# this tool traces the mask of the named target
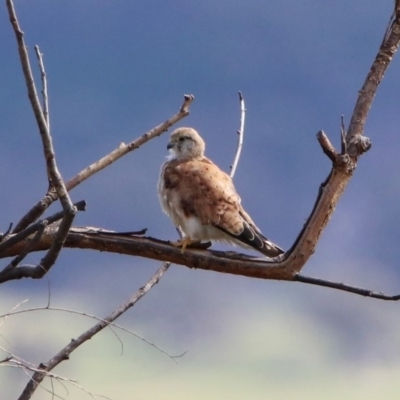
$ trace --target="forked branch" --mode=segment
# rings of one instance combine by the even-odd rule
[[[85,168],[72,178],[66,182],[66,189],[70,191],[84,181],[130,152],[135,150],[150,140],[160,135],[186,116],[190,113],[189,108],[195,97],[191,95],[184,95],[184,100],[178,112],[168,119],[136,139],[127,144],[122,143],[107,155]],[[51,188],[47,194],[28,211],[16,225],[13,232],[17,233],[39,218],[45,211],[58,197],[57,193]]]
[[[122,304],[109,315],[97,323],[85,332],[81,334],[78,338],[74,339],[58,353],[55,356],[45,363],[40,365],[38,369],[33,375],[18,400],[26,400],[30,399],[36,389],[51,370],[63,361],[67,360],[72,352],[96,334],[105,328],[130,308],[134,306],[143,296],[151,290],[153,286],[157,284],[169,267],[170,263],[163,263],[162,265],[149,280],[146,284],[139,289],[129,300]]]
[[[40,68],[42,73],[43,91],[43,95],[45,96],[44,105],[46,112],[43,111],[38,96],[31,68],[26,45],[24,39],[24,35],[19,25],[12,0],[7,0],[7,6],[11,23],[16,37],[20,59],[30,101],[40,133],[46,166],[48,178],[55,190],[63,208],[64,212],[60,227],[54,241],[50,247],[48,252],[37,267],[46,273],[54,264],[57,259],[62,248],[77,211],[70,198],[62,177],[58,169],[48,123],[49,119],[47,103],[47,85],[45,77],[43,61],[41,53],[37,50]],[[18,260],[24,257],[19,257],[10,263],[7,268],[16,268]]]

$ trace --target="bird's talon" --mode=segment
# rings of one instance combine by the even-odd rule
[[[204,247],[200,241],[191,239],[189,237],[185,237],[185,238],[179,240],[175,242],[171,241],[169,242],[172,246],[177,247],[181,247],[181,253],[183,254],[185,251],[187,247],[191,247],[193,246],[191,245],[196,245],[192,247],[196,247],[202,248]]]
[[[198,242],[187,237],[186,237],[182,239],[177,241],[170,241],[170,244],[175,247],[181,247],[181,253],[183,254],[187,246],[189,246],[193,243]]]

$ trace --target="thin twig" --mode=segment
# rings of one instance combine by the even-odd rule
[[[244,99],[241,92],[239,90],[240,110],[241,108],[240,121],[240,127],[238,131],[237,130],[238,138],[238,143],[236,153],[234,159],[234,161],[231,167],[230,177],[233,178],[235,174],[236,170],[240,157],[243,144],[244,129],[245,121],[245,117],[246,111]]]
[[[48,130],[50,133],[49,105],[48,98],[47,81],[46,74],[43,59],[43,53],[41,53],[38,45],[35,45],[34,47],[37,58],[40,71],[41,75],[42,87],[42,93],[43,103],[42,107],[43,111],[43,115],[46,121]]]
[[[400,15],[399,2],[395,1],[394,9],[380,47],[374,61],[359,93],[353,112],[347,132],[347,142],[349,143],[355,135],[362,135],[368,114],[378,87],[399,46],[400,40]]]
[[[346,137],[346,133],[345,126],[344,117],[342,114],[341,119],[341,126],[340,130],[341,134],[341,155],[343,155],[348,154]]]
[[[51,137],[41,105],[38,96],[31,68],[26,44],[25,44],[23,31],[22,31],[17,18],[13,2],[12,0],[7,0],[7,6],[11,23],[17,40],[18,47],[23,73],[27,87],[29,99],[34,113],[41,137],[48,175],[57,192],[64,210],[68,209],[72,210],[73,206],[66,189],[60,173],[59,172],[57,166]]]
[[[181,358],[186,352],[176,355],[172,355],[158,346],[154,343],[150,341],[138,334],[133,331],[126,328],[120,325],[95,316],[87,313],[70,309],[66,309],[58,307],[52,307],[48,306],[44,307],[37,307],[14,311],[14,310],[23,303],[19,303],[19,304],[7,313],[0,315],[0,319],[4,320],[0,322],[0,326],[6,318],[20,314],[38,311],[47,311],[45,310],[53,311],[64,312],[78,315],[94,319],[101,322],[107,323],[109,328],[114,327],[119,329],[130,334],[164,354],[176,362],[176,358]]]
[[[338,154],[325,132],[321,130],[321,131],[318,132],[316,136],[319,143],[325,155],[327,155],[332,162],[335,163],[337,159]]]
[[[12,315],[14,311],[15,310],[23,304],[27,302],[28,300],[27,298],[19,303],[13,306],[11,310],[6,314],[1,317],[3,319],[0,322],[0,327],[1,327],[9,315]]]
[[[102,330],[121,315],[136,304],[155,284],[157,284],[170,265],[169,263],[163,263],[162,265],[144,286],[139,289],[128,301],[122,304],[108,316],[88,330],[81,334],[78,338],[73,340],[50,360],[39,368],[33,375],[18,400],[29,400],[38,386],[43,380],[45,378],[46,374],[63,361],[67,360],[72,352],[85,342],[90,339],[96,334]]]
[[[3,270],[2,272],[6,272],[11,269],[16,268],[19,263],[32,251],[34,247],[39,241],[42,236],[45,229],[47,225],[47,221],[43,221],[40,225],[40,226],[35,235],[32,239],[29,239],[28,243],[20,254],[13,259]]]
[[[167,130],[173,125],[188,115],[189,115],[189,108],[194,99],[194,95],[184,95],[184,102],[177,113],[165,121],[128,144],[123,143],[117,148],[107,155],[90,165],[66,182],[66,187],[68,192],[90,177],[108,166],[123,156],[136,149],[150,140],[160,135]],[[39,218],[43,213],[58,197],[54,191],[50,191],[38,202],[34,205],[22,219],[18,222],[13,231],[15,233],[20,231]]]
[[[66,388],[63,382],[68,383],[84,392],[94,399],[98,399],[100,397],[104,398],[109,399],[108,397],[101,395],[96,395],[92,393],[79,384],[74,380],[55,374],[51,372],[43,372],[43,370],[30,365],[27,361],[14,357],[10,357],[10,359],[4,364],[1,366],[10,367],[22,368],[25,372],[29,371],[30,372],[44,374],[51,379],[55,379],[58,383],[62,384],[64,388]],[[60,399],[65,399],[54,392],[54,387],[52,384],[52,391],[44,387],[39,383],[39,386],[45,391]],[[29,374],[26,375],[30,378]],[[4,349],[1,350],[5,351]]]
[[[377,292],[367,289],[357,287],[338,282],[334,282],[317,278],[314,278],[298,274],[294,277],[293,281],[305,283],[335,289],[359,295],[383,300],[389,300],[396,301],[400,300],[400,294],[394,295],[387,295],[381,292]]]

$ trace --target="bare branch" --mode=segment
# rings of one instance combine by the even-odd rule
[[[82,334],[76,339],[74,339],[50,360],[45,364],[41,364],[33,375],[18,400],[29,400],[38,386],[43,380],[48,372],[50,371],[62,362],[69,359],[70,354],[86,341],[91,339],[96,334],[102,330],[121,315],[136,304],[153,286],[157,284],[170,265],[170,264],[166,262],[161,266],[145,285],[140,288],[129,300],[121,305],[108,316],[88,330]]]
[[[338,154],[325,132],[321,130],[317,134],[317,139],[325,155],[329,156],[328,157],[333,163],[336,162]]]
[[[366,119],[375,93],[383,76],[399,45],[400,39],[400,17],[398,8],[396,17],[391,23],[389,33],[385,34],[385,38],[368,74],[358,97],[349,128],[346,135],[346,146],[342,146],[346,154],[339,154],[327,140],[321,143],[322,134],[319,139],[324,151],[333,162],[333,167],[325,182],[321,186],[313,209],[305,225],[289,251],[285,255],[284,264],[293,271],[293,276],[299,272],[314,252],[319,239],[323,231],[330,219],[340,198],[347,186],[357,165],[358,157],[368,150],[371,146],[370,139],[362,135]]]
[[[27,299],[24,300],[13,306],[11,310],[5,315],[4,314],[1,318],[3,319],[0,321],[0,327],[2,326],[6,319],[7,319],[8,315],[12,315],[15,310],[23,304],[27,302],[29,300]]]
[[[61,219],[64,215],[66,211],[60,211],[53,215],[30,226],[17,234],[8,237],[8,233],[4,234],[0,243],[0,254],[7,248],[22,240],[26,238],[30,235],[36,232],[44,221],[47,221],[48,226],[49,225]],[[86,207],[86,202],[83,200],[74,204],[74,205],[78,211],[84,211]]]
[[[362,135],[364,130],[364,126],[374,97],[378,87],[399,46],[400,38],[400,10],[396,1],[395,7],[389,22],[389,25],[384,35],[383,41],[368,74],[360,91],[352,116],[347,134],[347,141],[349,144],[356,135]],[[354,158],[357,155],[357,151],[354,151],[354,156],[351,149],[348,150]]]
[[[29,241],[27,245],[20,254],[13,259],[4,269],[2,272],[5,272],[16,267],[33,249],[36,244],[37,244],[42,236],[46,226],[47,226],[47,222],[46,221],[42,221],[35,235],[32,239],[29,239]]]
[[[34,47],[38,62],[39,68],[41,73],[42,89],[43,107],[42,105],[44,119],[46,120],[47,126],[50,133],[50,126],[49,109],[48,96],[47,85],[47,81],[45,69],[43,59],[43,54],[41,53],[38,45],[35,45]]]
[[[341,131],[340,129],[341,135],[341,155],[349,154],[348,153],[348,151],[346,139],[346,133],[345,128],[344,117],[342,114],[341,119]]]
[[[127,144],[122,143],[120,146],[104,157],[84,169],[66,183],[67,190],[70,191],[84,181],[96,173],[105,168],[123,156],[139,147],[148,141],[160,135],[167,130],[173,125],[188,115],[190,105],[194,99],[194,95],[184,95],[184,102],[177,113],[162,123],[131,142]],[[14,229],[14,233],[19,232],[42,215],[45,210],[58,198],[56,193],[54,191],[50,191],[37,203],[31,209],[18,223]]]
[[[45,227],[63,218],[59,227],[60,228],[53,227],[53,229],[67,229],[63,226],[65,211],[63,211],[55,214],[47,219],[40,221],[35,224],[30,226],[23,231],[15,235],[8,237],[4,242],[0,243],[0,254],[17,243],[23,241],[25,245],[20,251],[16,258],[0,272],[0,277],[6,275],[30,252],[34,249],[41,239]],[[54,263],[64,243],[69,230],[69,225],[67,230],[64,234],[65,236],[61,244],[60,242],[56,248],[56,252],[50,250],[54,247],[56,242],[60,236],[58,234],[54,237],[54,241],[49,248],[50,249],[39,265],[35,266],[25,266],[19,267],[30,271],[31,277],[35,277],[37,279],[42,278]],[[85,201],[81,201],[76,204],[76,210],[84,210],[86,205]],[[34,239],[26,239],[32,234],[36,232]]]
[[[230,251],[226,252],[194,248],[187,247],[184,253],[168,242],[148,237],[107,233],[103,234],[100,229],[96,232],[94,227],[88,228],[71,228],[66,241],[65,247],[97,250],[142,257],[173,263],[193,268],[269,280],[276,280],[297,281],[344,290],[352,293],[384,300],[400,300],[400,295],[390,296],[366,289],[356,288],[339,283],[304,277],[296,272],[298,267],[297,262],[281,256],[274,259],[259,258]],[[0,283],[10,280],[32,277],[29,269],[19,267],[6,274],[0,274]],[[48,227],[43,235],[41,241],[35,251],[44,250],[49,246],[52,240],[51,227]],[[1,257],[17,254],[24,244],[20,242],[15,246],[7,251]]]
[[[239,90],[239,98],[241,111],[240,122],[240,127],[238,131],[237,130],[238,137],[238,141],[237,150],[234,159],[234,161],[231,167],[230,177],[233,178],[235,174],[236,170],[240,157],[243,144],[244,129],[245,121],[245,117],[246,111],[244,99],[241,92]]]
[[[28,370],[30,372],[43,374],[47,377],[51,379],[55,379],[59,383],[65,382],[70,384],[74,386],[87,394],[94,399],[98,399],[100,397],[111,400],[105,396],[96,395],[89,391],[79,384],[74,380],[55,374],[51,372],[43,371],[42,369],[34,367],[28,362],[24,360],[19,357],[11,356],[4,360],[2,366],[11,367],[21,368],[26,372],[29,378]],[[37,384],[45,391],[49,393],[54,397],[61,399],[65,399],[54,392],[54,387],[52,384],[52,391],[44,387],[39,383]],[[8,351],[2,348],[0,348],[4,351]]]
[[[28,92],[28,96],[34,113],[41,137],[46,164],[48,177],[50,178],[57,192],[64,210],[73,209],[73,205],[69,197],[60,173],[59,173],[55,159],[55,155],[50,134],[38,96],[30,64],[26,45],[24,39],[24,35],[19,25],[15,10],[14,5],[12,0],[7,0],[7,6],[11,24],[12,24],[17,41],[21,64]]]
[[[299,274],[294,277],[293,281],[305,283],[320,286],[331,288],[344,291],[363,296],[368,297],[384,300],[389,300],[396,301],[400,300],[400,294],[396,295],[387,295],[381,292],[375,292],[368,289],[361,288],[352,286],[346,284],[315,278],[304,276]]]
[[[65,212],[62,219],[57,235],[53,243],[45,257],[43,258],[38,266],[40,270],[46,273],[56,261],[64,243],[77,211],[70,198],[61,175],[57,166],[52,140],[46,118],[39,101],[33,76],[30,65],[27,49],[24,40],[23,33],[19,25],[12,0],[7,0],[7,4],[10,20],[16,36],[21,63],[30,101],[37,123],[42,141],[43,151],[47,169],[47,175],[55,190]],[[40,54],[39,50],[37,49],[41,71],[44,73],[43,61]],[[48,109],[45,101],[44,106]],[[47,120],[50,118],[47,113]]]
[[[115,333],[112,329],[113,327],[128,333],[159,351],[167,356],[177,363],[176,359],[181,358],[186,352],[176,355],[172,355],[167,352],[154,343],[148,340],[142,336],[122,326],[112,322],[108,322],[103,319],[87,313],[79,311],[57,307],[49,307],[51,306],[30,308],[20,310],[16,310],[21,304],[26,302],[27,300],[23,301],[12,308],[8,313],[0,315],[0,319],[4,319],[0,323],[0,327],[3,321],[7,318],[15,315],[38,311],[53,311],[64,312],[78,315],[86,317],[102,322],[107,322],[109,328]],[[122,342],[119,338],[117,334],[116,336],[121,343],[122,346]]]
[[[27,48],[24,41],[24,34],[20,27],[17,19],[15,10],[14,5],[12,0],[6,0],[10,21],[14,31],[17,41],[19,54],[23,71],[24,76],[28,91],[28,96],[32,106],[33,110],[39,129],[40,133],[47,131],[47,127],[39,100],[37,94],[31,69],[30,64]]]

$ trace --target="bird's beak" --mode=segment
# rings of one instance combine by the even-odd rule
[[[167,148],[167,150],[169,150],[173,148],[175,146],[171,143],[172,142],[168,143]]]

